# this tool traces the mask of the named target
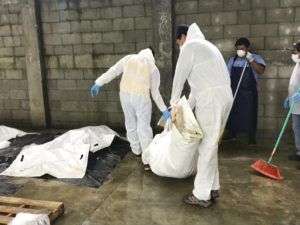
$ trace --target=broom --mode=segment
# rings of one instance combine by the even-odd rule
[[[264,175],[265,176],[278,180],[282,180],[283,178],[280,173],[280,171],[278,167],[272,164],[271,163],[272,160],[275,153],[276,152],[282,138],[284,132],[286,128],[290,117],[292,113],[292,111],[294,107],[294,102],[293,102],[286,117],[282,128],[276,142],[272,152],[267,162],[263,160],[260,159],[251,165],[252,168],[259,173]]]

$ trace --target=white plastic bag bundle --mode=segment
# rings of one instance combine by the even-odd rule
[[[143,153],[142,158],[144,164],[149,164],[154,173],[160,176],[178,178],[185,178],[195,173],[198,153],[198,147],[203,136],[202,131],[192,111],[188,102],[184,96],[178,103],[177,105],[181,110],[180,123],[172,123],[170,130],[166,125],[166,129],[162,133],[155,136],[152,142]]]
[[[50,221],[47,215],[41,214],[36,214],[22,213],[18,213],[16,217],[8,224],[11,225],[50,225]]]
[[[19,136],[23,136],[27,134],[26,133],[20,130],[13,128],[8,127],[3,125],[1,125],[0,128],[0,149],[8,147],[10,144],[9,140],[13,138],[15,138]]]

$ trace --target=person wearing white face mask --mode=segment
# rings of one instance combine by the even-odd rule
[[[296,148],[296,152],[288,157],[291,160],[300,161],[300,91],[299,93],[300,85],[300,42],[299,42],[295,44],[294,45],[294,51],[291,56],[292,59],[296,64],[294,68],[290,79],[289,88],[289,96],[285,99],[284,104],[284,108],[288,109],[293,103],[294,105],[292,111],[292,116],[293,126],[294,136]]]
[[[250,52],[250,41],[246,38],[240,38],[235,42],[236,51],[236,55],[230,58],[228,62],[228,67],[230,74],[231,82],[231,86],[233,94],[236,92],[239,81],[245,64],[247,64],[238,92],[231,111],[227,126],[228,131],[228,135],[223,138],[223,140],[235,140],[238,133],[247,133],[249,138],[249,145],[256,144],[256,134],[257,124],[258,104],[257,81],[258,76],[263,74],[265,70],[266,63],[261,56]]]

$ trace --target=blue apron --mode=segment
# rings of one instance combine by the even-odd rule
[[[228,128],[231,133],[235,135],[239,133],[248,133],[251,137],[255,137],[256,133],[257,125],[258,98],[257,85],[256,78],[250,65],[248,65],[245,70],[243,78],[231,111],[228,122]],[[236,92],[237,86],[243,70],[243,67],[235,67],[234,64],[237,58],[237,56],[233,60],[233,65],[230,72],[231,82],[231,86],[233,94]]]

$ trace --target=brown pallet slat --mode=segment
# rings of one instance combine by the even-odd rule
[[[3,215],[0,215],[0,224],[8,224],[13,218],[16,214],[22,212],[26,213],[39,214],[47,214],[49,217],[51,222],[64,213],[64,206],[62,202],[45,201],[20,198],[0,196],[0,213]]]

